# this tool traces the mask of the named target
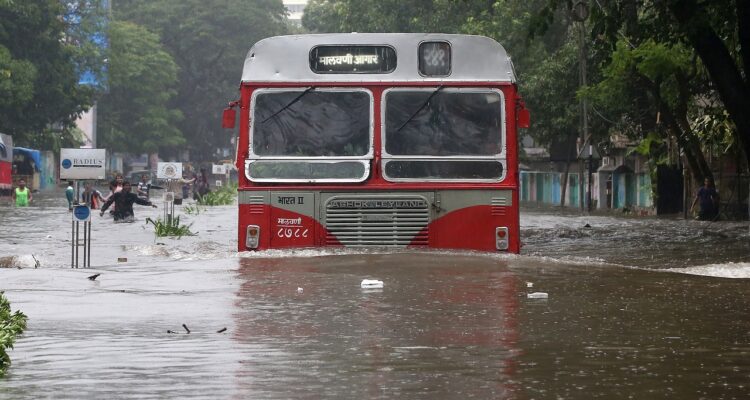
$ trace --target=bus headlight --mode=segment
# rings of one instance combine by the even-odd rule
[[[496,246],[497,250],[507,250],[509,246],[508,241],[509,240],[508,235],[508,227],[496,227],[496,231],[495,236]]]
[[[259,226],[255,225],[248,225],[246,229],[246,247],[249,249],[257,249],[259,245],[260,230]]]

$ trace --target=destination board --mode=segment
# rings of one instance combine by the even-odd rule
[[[391,73],[396,67],[396,52],[392,47],[386,46],[360,45],[338,45],[334,46],[317,46],[312,49],[309,56],[310,68],[317,73]]]

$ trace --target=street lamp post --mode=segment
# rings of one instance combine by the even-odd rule
[[[572,18],[579,23],[580,32],[579,37],[579,60],[580,86],[583,87],[587,86],[586,56],[585,41],[585,21],[588,17],[589,13],[589,8],[587,2],[579,1],[572,6]],[[587,99],[584,97],[581,101],[582,114],[581,119],[582,132],[581,130],[582,139],[581,141],[582,145],[579,151],[579,169],[581,180],[583,180],[583,160],[580,156],[588,141],[589,145],[589,157],[588,164],[589,168],[587,197],[588,207],[588,211],[591,212],[591,205],[592,201],[591,190],[591,182],[593,161],[592,158],[593,153],[592,148],[588,125],[588,110]],[[581,181],[579,187],[579,195],[581,210],[582,212],[584,208],[583,199],[583,186]]]

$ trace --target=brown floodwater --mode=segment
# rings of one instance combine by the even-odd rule
[[[22,210],[0,205],[0,265],[0,290],[29,317],[28,328],[10,353],[13,363],[6,378],[0,380],[0,399],[73,398],[180,398],[325,399],[379,398],[440,399],[750,399],[750,237],[747,223],[618,218],[526,210],[521,216],[524,247],[521,256],[445,251],[327,249],[236,253],[236,207],[210,207],[193,216],[175,209],[198,235],[176,239],[156,238],[144,218],[160,216],[162,209],[136,208],[137,223],[113,224],[110,218],[93,217],[92,269],[70,269],[71,218],[60,197],[40,197],[36,206]],[[383,289],[361,289],[362,279],[382,280]],[[532,292],[546,292],[547,299],[528,298]],[[101,273],[94,282],[86,278]]]

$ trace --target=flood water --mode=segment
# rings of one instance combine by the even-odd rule
[[[634,219],[528,210],[521,217],[524,248],[519,256],[465,252],[386,250],[309,250],[236,253],[236,206],[208,208],[197,215],[186,215],[178,205],[176,211],[199,235],[180,239],[155,238],[144,218],[161,216],[162,210],[135,206],[138,223],[114,225],[110,218],[93,217],[92,269],[70,269],[71,217],[59,196],[40,198],[34,207],[19,210],[0,205],[0,260],[11,268],[0,268],[0,290],[29,317],[28,328],[10,353],[13,363],[7,377],[0,380],[0,399],[87,398],[407,399],[750,399],[750,239],[747,222],[703,222],[649,218]],[[362,279],[382,279],[383,289],[360,289]],[[548,299],[528,299],[530,292],[547,292]],[[86,278],[95,273],[101,274],[94,282]]]

